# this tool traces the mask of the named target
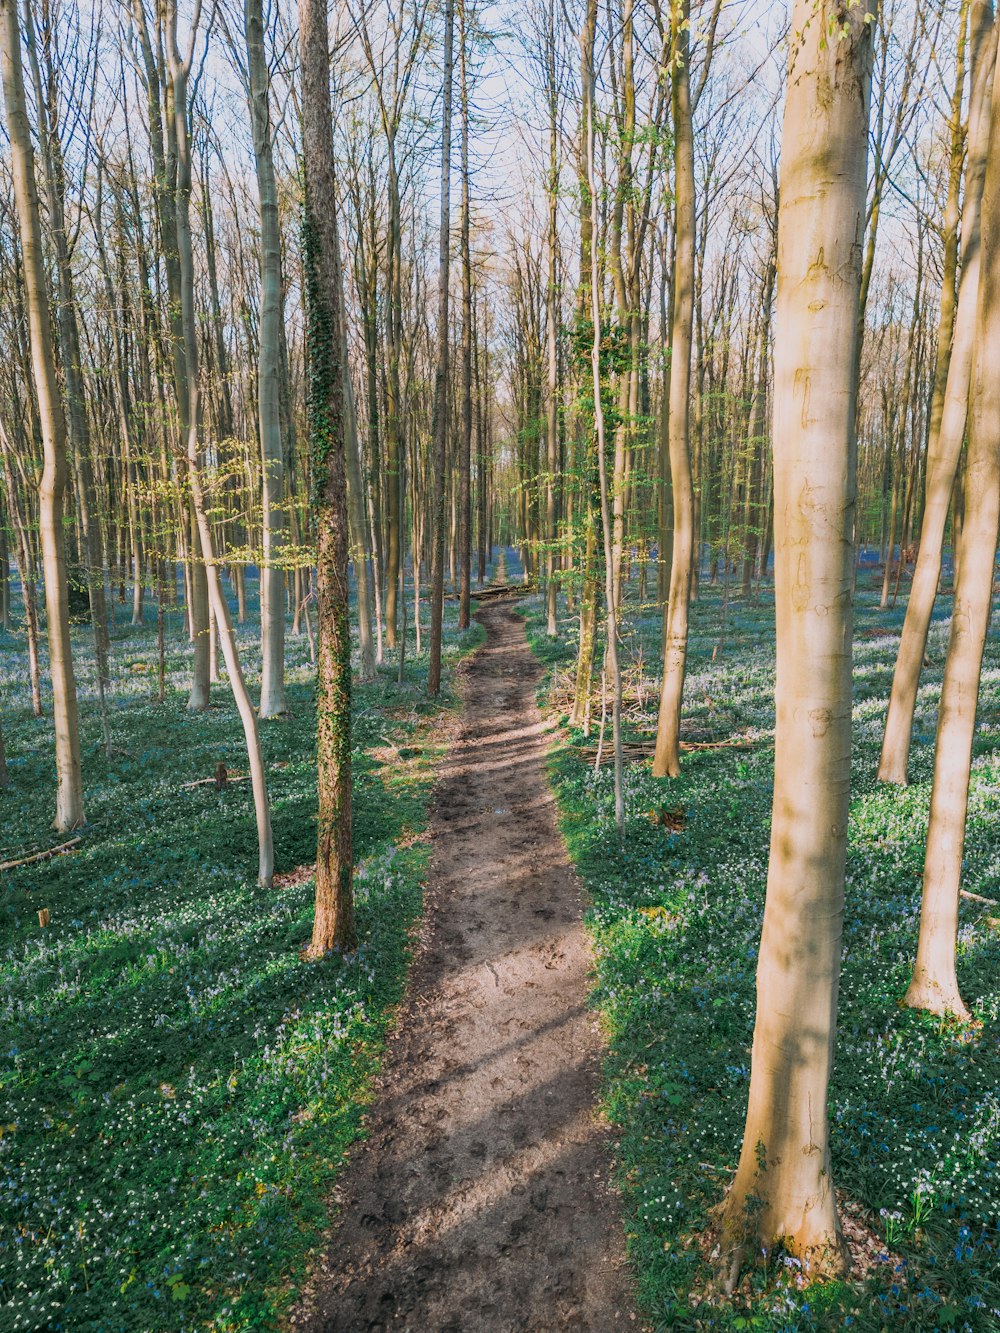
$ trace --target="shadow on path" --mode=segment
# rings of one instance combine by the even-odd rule
[[[389,1333],[534,1333],[565,1328],[593,1332],[636,1326],[616,1200],[609,1188],[608,1132],[594,1111],[602,1046],[595,1019],[585,1006],[591,964],[581,920],[581,890],[566,857],[545,772],[545,734],[534,696],[540,669],[528,648],[522,622],[509,605],[493,604],[478,614],[489,638],[465,670],[462,730],[439,775],[432,821],[432,856],[425,930],[369,1124],[369,1137],[357,1150],[336,1195],[341,1217],[294,1326],[315,1333]]]

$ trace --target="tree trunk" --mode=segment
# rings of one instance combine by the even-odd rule
[[[372,618],[369,574],[377,580],[377,571],[372,567],[365,510],[364,488],[355,398],[349,363],[346,320],[339,319],[340,359],[344,382],[343,396],[345,461],[347,484],[349,559],[354,561],[359,639],[359,680],[370,682],[375,676],[375,653],[372,637]],[[333,225],[334,250],[338,287],[337,307],[342,313],[345,307],[343,271],[340,258],[339,222],[334,212]]]
[[[591,246],[591,270],[589,278],[593,332],[591,359],[596,443],[600,491],[600,508],[605,562],[606,658],[612,681],[615,816],[619,835],[623,833],[624,821],[623,765],[621,727],[621,676],[618,653],[618,631],[615,583],[613,514],[607,473],[606,452],[607,445],[602,395],[601,349],[602,337],[599,264],[596,246]],[[596,0],[589,0],[587,20],[584,27],[583,75],[588,89],[586,103],[588,192],[591,209],[592,236],[597,234],[599,223],[595,160],[595,124],[596,76],[594,65],[593,36],[596,30]]]
[[[956,971],[958,911],[973,738],[984,645],[990,617],[1000,514],[1000,378],[995,359],[1000,337],[1000,80],[993,81],[992,118],[982,199],[982,260],[974,338],[975,352],[971,377],[961,562],[957,579],[936,740],[935,765],[925,861],[919,939],[914,972],[904,1003],[911,1007],[968,1018],[969,1014],[959,992]]]
[[[991,127],[991,103],[997,45],[992,3],[975,3],[972,14],[973,88],[970,115],[965,192],[962,214],[962,263],[947,379],[939,427],[929,440],[926,470],[925,501],[916,566],[900,642],[878,772],[880,780],[905,786],[914,712],[930,622],[940,579],[943,541],[966,428],[981,258],[980,207]]]
[[[386,322],[386,516],[385,623],[386,645],[391,649],[397,646],[398,597],[405,584],[405,572],[403,559],[405,510],[405,490],[401,480],[405,475],[405,462],[400,423],[400,381],[399,374],[401,323],[401,229],[399,185],[395,161],[395,128],[390,120],[387,124],[389,239],[387,262]]]
[[[43,444],[44,462],[39,492],[41,545],[46,597],[50,668],[52,682],[57,778],[55,828],[63,833],[84,823],[77,698],[71,648],[63,525],[63,504],[67,477],[66,426],[57,380],[51,336],[49,298],[46,285],[33,151],[27,114],[20,46],[20,29],[16,0],[0,0],[0,59],[28,313],[32,365]]]
[[[259,715],[262,719],[287,714],[284,680],[285,594],[281,556],[286,542],[284,464],[280,417],[280,326],[282,318],[281,242],[269,106],[269,75],[264,41],[262,0],[244,0],[244,27],[247,52],[249,105],[260,210],[261,291],[258,348],[257,392],[262,474],[263,559],[260,577],[260,609],[262,648],[262,674]]]
[[[0,449],[9,510],[17,539],[18,554],[16,560],[20,581],[28,650],[29,676],[33,717],[43,716],[39,651],[39,633],[36,580],[37,580],[35,551],[29,528],[27,493],[27,485],[17,486],[12,470],[16,458],[5,428],[0,420]]]
[[[191,163],[188,129],[188,81],[194,42],[192,32],[189,52],[183,59],[178,46],[177,0],[165,0],[167,53],[177,153],[175,208],[183,349],[187,375],[186,456],[194,530],[200,540],[202,580],[215,619],[232,691],[244,730],[250,768],[258,837],[258,880],[269,887],[273,874],[273,848],[268,794],[256,714],[244,678],[214,548],[214,538],[206,507],[201,477],[201,463],[198,340],[195,306],[193,250],[190,223]],[[206,605],[206,629],[211,631]],[[210,647],[207,635],[203,634],[206,650]]]
[[[459,547],[460,583],[458,629],[463,630],[470,626],[472,513],[471,508],[471,464],[473,421],[472,381],[473,376],[474,326],[470,232],[469,102],[467,62],[468,35],[466,0],[459,0],[460,72],[462,208],[461,219],[462,305],[462,413],[459,465]]]
[[[451,125],[452,109],[454,0],[446,0],[445,11],[441,191],[439,246],[438,341],[434,392],[433,431],[431,606],[430,643],[427,690],[433,698],[440,692],[443,620],[444,572],[444,492],[448,414],[449,344],[450,220]]]
[[[739,1167],[724,1212],[723,1253],[726,1286],[733,1289],[743,1254],[759,1254],[780,1243],[815,1275],[844,1272],[846,1261],[831,1176],[827,1099],[833,1052],[840,963],[851,747],[852,587],[856,463],[857,321],[866,197],[867,141],[871,75],[871,32],[861,11],[824,0],[795,0],[781,159],[774,395],[775,567],[777,650],[775,787],[767,893],[757,973],[757,1006],[748,1112]],[[839,40],[829,40],[829,24],[837,24]]]
[[[559,291],[558,286],[558,215],[559,162],[558,89],[556,66],[556,17],[555,0],[548,0],[545,35],[545,76],[549,119],[548,206],[546,310],[547,377],[546,462],[546,591],[547,635],[554,638],[558,635],[557,616],[557,475],[559,467],[558,354]]]
[[[104,694],[110,682],[107,611],[104,582],[104,546],[97,508],[92,463],[90,430],[82,376],[82,362],[76,301],[65,217],[65,173],[57,122],[58,101],[51,49],[46,49],[46,84],[43,88],[30,6],[26,8],[24,25],[37,102],[39,145],[43,163],[50,231],[52,236],[58,294],[56,321],[64,383],[69,452],[79,479],[79,517],[83,534],[83,549],[102,718],[107,732],[106,708]]]
[[[309,367],[309,426],[316,514],[318,602],[317,712],[318,826],[315,921],[309,955],[317,959],[333,949],[350,950],[356,945],[353,896],[350,631],[348,609],[349,528],[345,434],[344,369],[341,357],[341,313],[329,71],[327,13],[324,0],[299,0],[299,36],[302,85],[302,138],[305,187],[303,237]]]
[[[689,0],[684,1],[674,22],[673,103],[675,183],[675,249],[668,441],[673,507],[673,538],[668,605],[663,646],[663,671],[653,769],[655,777],[680,776],[680,718],[685,674],[694,541],[694,506],[689,437],[689,410],[695,270],[695,179],[689,79]]]

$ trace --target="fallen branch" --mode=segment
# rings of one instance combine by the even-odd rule
[[[233,783],[250,781],[250,774],[237,776],[231,775],[227,775],[225,784],[220,783],[218,778],[214,775],[210,777],[182,784],[182,790],[191,789],[206,785],[213,784],[222,787]]]
[[[982,896],[964,889],[960,891],[960,896],[968,900],[988,906],[1000,906],[1000,901],[987,897]]]
[[[482,601],[497,600],[508,597],[519,597],[529,595],[535,591],[535,585],[531,583],[521,583],[517,584],[491,585],[471,593],[473,599]]]
[[[81,843],[82,838],[78,836],[64,843],[52,848],[37,852],[21,858],[0,863],[0,872],[9,870],[55,857],[71,850]]]

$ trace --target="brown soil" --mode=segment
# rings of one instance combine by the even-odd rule
[[[436,786],[426,924],[364,1142],[349,1163],[337,1195],[341,1218],[293,1324],[314,1333],[368,1333],[393,1329],[424,1333],[533,1333],[564,1329],[599,1332],[636,1326],[617,1202],[609,1186],[609,1132],[595,1110],[602,1042],[587,1004],[591,962],[581,918],[581,891],[565,853],[545,772],[544,725],[534,699],[540,670],[527,645],[522,623],[509,605],[492,604],[478,613],[489,639],[464,671],[462,724]]]

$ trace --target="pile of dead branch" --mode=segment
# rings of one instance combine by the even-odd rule
[[[521,583],[493,584],[472,592],[472,596],[475,600],[489,602],[530,595],[537,590],[533,582]]]

